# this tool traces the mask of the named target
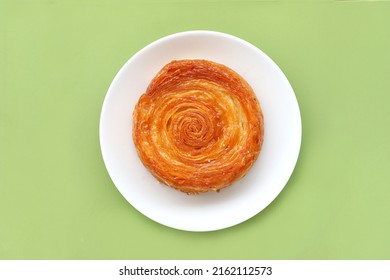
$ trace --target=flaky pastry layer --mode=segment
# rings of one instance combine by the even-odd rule
[[[257,159],[263,142],[264,129],[263,116],[259,103],[253,91],[249,85],[241,76],[231,69],[221,64],[205,60],[175,60],[163,67],[151,82],[146,91],[140,98],[133,112],[133,139],[140,159],[147,169],[160,181],[180,191],[190,194],[204,193],[211,190],[216,191],[228,186],[245,175]]]

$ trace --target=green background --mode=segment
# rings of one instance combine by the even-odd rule
[[[337,1],[309,2],[237,1],[115,1],[0,0],[0,259],[390,259],[390,2]],[[265,210],[250,220],[232,228],[208,233],[185,232],[165,227],[150,220],[134,209],[119,193],[110,179],[101,157],[98,133],[100,112],[107,89],[119,69],[130,57],[147,44],[168,34],[195,29],[222,31],[242,38],[259,47],[281,67],[293,86],[300,106],[303,124],[303,137],[300,157],[293,175],[280,196]]]

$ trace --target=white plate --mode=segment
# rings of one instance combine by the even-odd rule
[[[133,207],[154,221],[173,228],[191,231],[210,231],[226,228],[240,223],[256,215],[274,200],[284,187],[293,171],[298,157],[301,141],[301,121],[299,107],[292,88],[285,76],[275,63],[259,49],[244,40],[223,33],[208,31],[189,31],[168,36],[151,43],[136,54],[123,66],[111,84],[103,104],[100,122],[100,143],[105,165],[114,183],[120,192]],[[205,59],[224,64],[242,75],[251,85],[258,97],[264,114],[265,128],[264,142],[259,158],[245,177],[222,191],[189,196],[157,182],[155,178],[149,173],[138,158],[132,138],[132,114],[134,107],[140,96],[146,89],[150,81],[163,66],[175,59]]]

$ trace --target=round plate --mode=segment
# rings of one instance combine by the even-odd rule
[[[226,228],[240,223],[256,215],[274,200],[284,187],[292,173],[298,157],[301,141],[301,121],[299,107],[292,88],[284,74],[272,60],[260,50],[246,41],[227,34],[209,31],[190,31],[171,35],[155,41],[138,52],[124,65],[114,79],[105,98],[100,119],[100,143],[104,161],[109,174],[119,191],[133,207],[154,221],[173,228],[191,231],[210,231]],[[140,95],[144,93],[151,80],[165,64],[177,59],[204,59],[214,61],[230,67],[246,79],[257,95],[263,111],[265,125],[264,142],[259,158],[245,177],[219,192],[213,192],[197,195],[187,195],[158,182],[143,165],[138,157],[132,138],[132,113]]]

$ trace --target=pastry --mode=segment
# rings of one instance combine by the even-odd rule
[[[259,102],[249,84],[238,74],[231,69],[221,64],[206,60],[176,60],[169,63],[160,70],[150,83],[146,91],[140,98],[133,111],[133,140],[140,159],[146,168],[161,182],[187,194],[196,194],[211,191],[217,191],[228,186],[245,175],[253,165],[259,155],[263,141],[264,128],[263,117]]]

